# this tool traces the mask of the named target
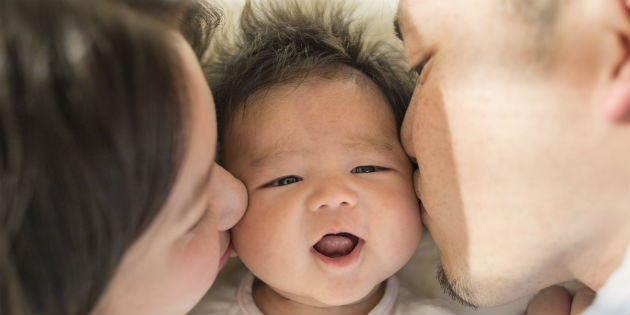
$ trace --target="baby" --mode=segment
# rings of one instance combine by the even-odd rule
[[[414,295],[394,275],[411,257],[421,237],[422,229],[418,202],[412,186],[412,166],[399,141],[399,128],[412,91],[415,78],[402,62],[401,47],[381,40],[367,44],[362,37],[364,30],[350,22],[348,12],[339,5],[325,3],[316,8],[305,9],[303,4],[254,6],[248,3],[243,11],[240,22],[242,36],[229,46],[220,47],[219,59],[207,65],[206,69],[219,114],[223,166],[246,184],[249,197],[249,206],[243,219],[232,230],[233,245],[241,260],[250,271],[242,270],[226,281],[218,283],[191,313],[249,314],[343,314],[452,313],[442,301],[422,299]]]

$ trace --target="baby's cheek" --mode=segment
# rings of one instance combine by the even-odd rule
[[[276,214],[275,207],[270,206],[268,200],[249,195],[249,205],[240,221],[231,229],[232,242],[235,250],[241,259],[249,257],[265,250],[265,243],[271,239],[274,231],[278,230],[278,222],[274,219]]]
[[[231,229],[232,241],[235,252],[245,263],[254,264],[258,263],[260,260],[260,255],[265,256],[266,247],[262,240],[268,240],[270,235],[265,229],[266,223],[263,218],[259,218],[248,209],[244,217]]]
[[[232,239],[235,250],[243,263],[258,277],[262,279],[279,279],[286,278],[286,273],[295,261],[294,253],[303,248],[297,248],[292,240],[303,238],[302,234],[296,234],[294,227],[298,224],[284,205],[283,201],[273,202],[266,200],[251,198],[250,205],[243,218],[232,230]]]
[[[414,192],[413,188],[409,182],[400,180],[396,184],[388,186],[394,188],[387,195],[390,199],[388,203],[390,206],[390,211],[387,216],[389,224],[388,227],[391,231],[393,247],[406,252],[414,252],[422,234],[422,226],[419,203]]]

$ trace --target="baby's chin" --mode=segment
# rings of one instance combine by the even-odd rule
[[[372,298],[380,299],[384,290],[378,290],[386,283],[383,281],[374,286],[365,287],[357,286],[351,289],[339,289],[325,290],[325,292],[311,292],[311,296],[300,297],[281,294],[287,298],[297,302],[315,307],[324,308],[329,308],[345,306],[357,304],[364,302]]]

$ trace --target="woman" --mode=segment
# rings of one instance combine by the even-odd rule
[[[246,205],[246,195],[243,185],[214,163],[216,140],[216,123],[212,98],[194,54],[181,36],[154,18],[110,1],[7,0],[0,3],[0,127],[0,313],[184,313],[194,306],[213,282],[217,272],[229,255],[229,235],[226,231],[240,219]]]

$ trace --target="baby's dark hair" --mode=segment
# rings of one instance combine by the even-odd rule
[[[308,75],[318,75],[326,77],[337,72],[346,72],[350,68],[363,74],[378,86],[390,105],[399,128],[413,91],[416,75],[409,70],[402,53],[402,43],[395,38],[392,31],[390,38],[373,39],[366,37],[366,26],[352,19],[354,10],[340,2],[320,1],[310,6],[296,1],[256,3],[247,0],[236,29],[228,34],[218,34],[230,39],[214,42],[212,62],[203,62],[204,70],[215,100],[221,134],[236,112],[248,107],[248,100],[257,92],[282,84],[304,81]]]

